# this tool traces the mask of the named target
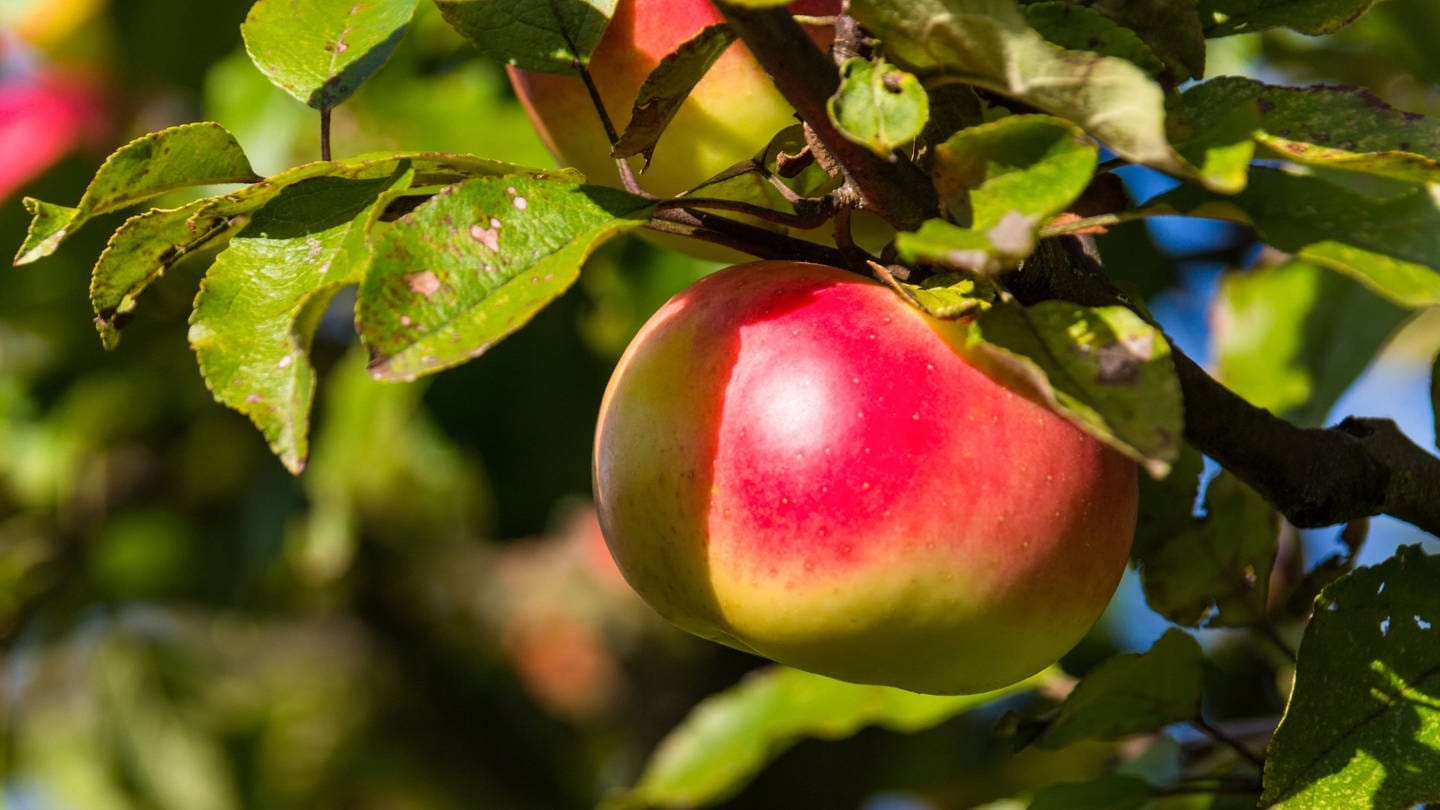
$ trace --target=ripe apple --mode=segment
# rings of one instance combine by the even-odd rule
[[[942,694],[981,692],[1017,681],[1055,661],[1081,638],[1103,611],[1124,571],[1137,517],[1136,465],[1044,407],[985,375],[966,355],[964,325],[924,315],[884,286],[837,269],[791,262],[757,262],[721,270],[674,297],[643,327],[621,358],[600,407],[593,482],[602,530],[624,578],[664,617],[692,633],[796,667],[840,679]]]
[[[795,122],[794,112],[744,45],[735,42],[697,85],[671,121],[641,181],[648,191],[669,198],[760,152],[777,132]],[[618,133],[624,130],[642,84],[662,59],[707,26],[724,20],[709,0],[619,0],[607,29],[592,56],[589,70]],[[512,69],[509,73],[519,97],[547,147],[562,163],[579,169],[591,182],[618,187],[620,182],[608,139],[583,83],[576,77]],[[790,7],[797,14],[832,15],[840,12],[841,0],[801,0]],[[816,28],[812,35],[827,48],[831,31]]]

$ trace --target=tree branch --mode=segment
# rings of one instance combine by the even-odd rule
[[[869,274],[855,266],[840,250],[707,212],[674,207],[663,207],[656,210],[646,227],[659,232],[681,235],[713,243],[764,259],[815,262]]]
[[[718,0],[711,0],[776,85],[859,192],[866,208],[902,229],[913,230],[926,219],[935,216],[938,205],[927,177],[911,163],[899,160],[889,161],[842,136],[830,120],[826,105],[840,85],[836,65],[818,48],[786,9],[749,9]]]
[[[1440,537],[1440,459],[1408,439],[1390,419],[1349,418],[1329,429],[1301,428],[1245,401],[1213,378],[1185,354],[1172,346],[1173,358],[1182,389],[1185,412],[1185,437],[1193,446],[1245,481],[1297,527],[1311,528],[1342,523],[1386,513]],[[1041,249],[1022,269],[1005,278],[1006,285],[1025,303],[1059,297],[1087,305],[1133,305],[1110,283],[1094,257],[1084,250],[1089,243],[1062,237],[1060,248]]]

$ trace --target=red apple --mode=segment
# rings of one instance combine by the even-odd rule
[[[651,192],[669,198],[760,152],[777,132],[795,122],[793,111],[742,43],[736,43],[720,58],[685,101],[661,139],[641,183]],[[618,0],[613,17],[591,58],[589,69],[616,129],[622,133],[643,82],[662,59],[705,27],[724,20],[709,0]],[[576,77],[511,69],[510,75],[518,94],[545,144],[561,163],[578,168],[592,182],[614,186],[620,183],[608,140],[583,83]],[[793,12],[816,15],[838,14],[841,0],[802,0],[791,5]],[[830,31],[816,28],[812,35],[828,48]]]
[[[986,376],[966,357],[964,325],[926,316],[886,287],[837,269],[799,263],[761,262],[724,269],[674,297],[642,328],[619,362],[600,409],[593,476],[602,531],[624,577],[659,614],[692,633],[822,675],[931,693],[973,693],[1011,684],[1054,662],[1083,636],[1104,610],[1124,570],[1136,520],[1136,466],[1048,409]]]

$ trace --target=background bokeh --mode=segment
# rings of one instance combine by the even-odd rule
[[[313,458],[303,477],[288,476],[247,421],[211,401],[186,344],[186,316],[208,256],[187,259],[154,288],[117,351],[103,352],[90,322],[87,269],[120,216],[94,223],[51,259],[4,273],[0,307],[0,807],[39,810],[293,808],[582,808],[633,782],[653,746],[702,697],[732,684],[758,661],[671,630],[632,597],[608,561],[587,500],[594,415],[611,365],[650,310],[712,267],[632,240],[604,247],[573,291],[483,358],[419,384],[382,386],[365,376],[343,299],[328,315],[314,348],[321,375]],[[180,122],[215,119],[233,131],[263,174],[318,156],[315,114],[270,86],[250,64],[238,39],[247,0],[0,0],[0,253],[18,247],[28,222],[21,195],[72,203],[106,153],[133,136]],[[1009,756],[990,711],[908,737],[870,729],[845,742],[806,742],[781,757],[733,807],[968,807],[1058,780],[1102,773],[1119,753],[1107,744]],[[392,62],[335,115],[336,154],[395,148],[465,151],[528,165],[550,165],[496,65],[476,57],[426,3]],[[1338,35],[1317,40],[1280,32],[1221,41],[1211,48],[1211,73],[1243,73],[1296,83],[1333,79],[1366,85],[1400,108],[1440,114],[1440,8],[1430,0],[1392,0]],[[1266,259],[1237,228],[1172,221],[1120,227],[1102,240],[1105,253],[1192,357],[1212,359],[1214,296],[1225,278]],[[1409,323],[1332,412],[1395,416],[1418,443],[1433,444],[1424,375],[1440,341],[1435,317]],[[1223,634],[1206,634],[1216,669],[1208,704],[1235,718],[1277,712],[1280,697],[1255,646]],[[1144,649],[1165,627],[1127,583],[1106,623],[1066,662],[1076,673],[1115,649]],[[1367,562],[1423,535],[1395,521],[1375,521]],[[1137,200],[1157,192],[1161,179],[1135,172],[1125,177]],[[1335,530],[1306,535],[1311,561],[1335,548]]]

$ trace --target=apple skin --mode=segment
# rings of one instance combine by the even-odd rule
[[[600,409],[593,479],[603,535],[625,579],[658,613],[687,631],[794,667],[845,680],[940,694],[978,693],[1016,682],[1054,662],[1080,640],[1106,607],[1122,575],[1135,528],[1138,492],[1135,465],[1047,409],[985,375],[965,356],[965,325],[923,315],[886,287],[834,268],[790,262],[756,262],[719,271],[669,300],[639,332],[617,365]]]
[[[726,51],[691,93],[668,126],[641,181],[647,191],[669,198],[692,188],[725,169],[760,152],[781,129],[796,122],[794,112],[744,45],[737,42]],[[590,71],[617,132],[623,132],[642,84],[663,58],[707,26],[724,20],[709,0],[619,0],[610,23],[590,60]],[[512,69],[509,73],[518,95],[547,148],[564,164],[578,169],[592,182],[619,187],[620,180],[605,132],[582,82],[577,77]],[[839,14],[841,0],[802,0],[791,5],[792,12],[815,15]],[[811,34],[827,48],[831,31],[817,28]]]

